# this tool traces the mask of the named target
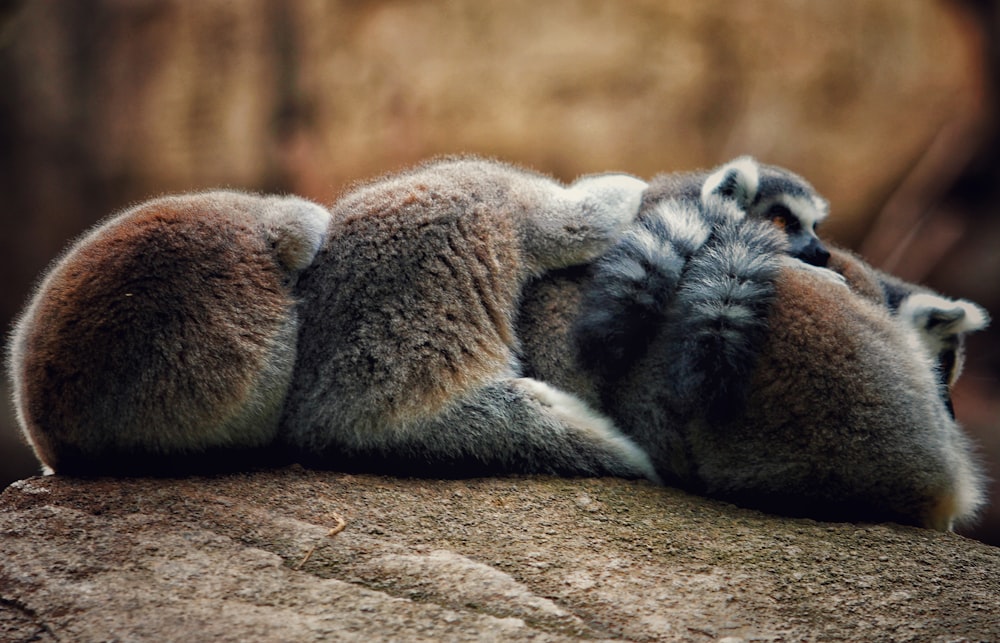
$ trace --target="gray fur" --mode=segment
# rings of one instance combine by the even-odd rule
[[[824,267],[830,255],[816,234],[816,227],[829,216],[829,204],[804,178],[784,168],[760,163],[748,156],[742,156],[713,169],[660,175],[654,178],[644,196],[644,211],[651,205],[670,200],[696,202],[712,195],[731,200],[751,218],[770,221],[780,227],[788,237],[788,254],[809,264]]]
[[[830,263],[851,289],[835,286],[823,271],[785,260],[788,239],[751,209],[767,190],[767,171],[746,160],[705,177],[692,198],[682,190],[652,186],[622,174],[586,178],[570,186],[496,162],[450,158],[361,186],[337,202],[330,213],[304,200],[223,192],[153,200],[113,218],[76,243],[50,270],[15,328],[7,356],[19,420],[44,465],[61,472],[104,473],[130,469],[136,461],[165,460],[170,473],[189,456],[271,445],[277,435],[297,452],[323,464],[435,475],[529,472],[661,478],[698,491],[754,505],[824,517],[893,519],[943,529],[972,516],[983,501],[982,482],[967,441],[939,393],[937,357],[948,342],[987,323],[967,306],[959,316],[941,300],[921,303],[905,292],[894,309],[884,278],[851,256],[836,253]],[[627,321],[636,302],[643,334],[613,369],[601,371],[601,327]],[[587,322],[596,340],[580,343]],[[737,412],[715,413],[722,402]]]
[[[657,478],[647,456],[581,399],[521,375],[512,321],[525,280],[542,272],[592,260],[613,244],[634,218],[646,183],[620,173],[586,177],[570,185],[499,163],[475,159],[447,159],[356,188],[329,211],[301,200],[220,192],[153,200],[113,218],[76,243],[50,271],[16,328],[8,357],[20,422],[44,465],[61,472],[145,472],[151,463],[175,473],[185,461],[220,451],[271,446],[282,426],[282,442],[319,461],[441,475],[514,471]]]
[[[622,175],[589,176],[565,188],[549,178],[499,163],[474,159],[441,160],[358,188],[336,202],[327,243],[299,282],[301,328],[298,365],[283,417],[286,440],[298,451],[328,464],[358,462],[396,472],[434,473],[543,472],[656,478],[647,457],[595,410],[577,398],[536,380],[522,379],[513,320],[525,281],[545,271],[590,261],[611,246],[635,217],[644,183]]]
[[[747,220],[732,200],[705,195],[703,204],[670,198],[644,209],[632,230],[624,236],[620,243],[594,263],[592,284],[586,289],[573,330],[575,349],[581,364],[598,382],[608,384],[623,376],[653,342],[665,342],[674,347],[666,367],[664,393],[671,395],[672,408],[697,406],[704,412],[731,414],[737,412],[755,352],[767,329],[766,313],[773,297],[773,283],[786,249],[784,236],[765,221]],[[606,396],[616,395],[617,387],[604,386]]]
[[[916,332],[921,344],[934,361],[942,394],[947,400],[950,409],[950,389],[961,373],[964,364],[966,335],[987,328],[990,321],[989,314],[982,308],[969,300],[949,298],[924,286],[907,282],[881,271],[867,266],[857,258],[841,252],[839,256],[848,258],[850,262],[837,258],[838,270],[851,273],[857,289],[863,281],[863,288],[873,300],[883,304],[906,326]],[[865,275],[861,275],[850,263],[865,266]]]

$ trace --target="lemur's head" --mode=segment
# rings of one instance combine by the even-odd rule
[[[951,389],[962,372],[965,356],[965,341],[968,334],[986,329],[990,322],[989,313],[976,303],[965,299],[953,299],[939,294],[920,285],[905,281],[889,274],[873,268],[851,253],[837,248],[833,248],[828,268],[842,275],[851,289],[887,309],[907,329],[912,332],[916,342],[913,349],[925,353],[937,377],[941,399],[954,419],[954,412],[951,397]]]
[[[917,291],[902,299],[897,312],[899,318],[909,325],[916,331],[921,343],[934,361],[938,372],[939,383],[949,411],[954,416],[949,390],[961,373],[964,363],[966,334],[987,328],[990,320],[988,313],[975,303],[961,299],[955,300],[930,292]]]
[[[788,238],[790,255],[812,265],[825,267],[831,255],[816,234],[817,227],[829,214],[829,205],[804,178],[784,168],[761,164],[747,155],[733,160],[712,171],[702,186],[702,199],[711,194],[733,199],[753,218],[770,220],[785,232]]]

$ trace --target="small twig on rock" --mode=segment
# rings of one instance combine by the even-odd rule
[[[337,525],[330,529],[324,538],[330,538],[342,532],[346,527],[346,522],[344,518],[337,513],[333,513],[333,516],[337,522]],[[320,542],[316,542],[309,550],[298,564],[293,569],[297,571],[300,570],[311,557],[317,548]]]

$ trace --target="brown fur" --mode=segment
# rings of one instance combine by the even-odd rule
[[[893,520],[942,529],[973,517],[983,501],[982,482],[967,437],[948,415],[936,384],[932,360],[921,347],[915,330],[890,314],[875,272],[854,255],[834,249],[830,264],[843,274],[850,291],[813,270],[783,267],[776,282],[777,292],[768,320],[769,331],[751,378],[744,413],[720,425],[670,409],[662,392],[668,386],[658,376],[673,359],[670,346],[655,339],[626,376],[598,391],[607,411],[623,431],[650,453],[662,477],[695,490],[775,511],[829,518]],[[573,347],[573,324],[589,277],[588,273],[546,275],[527,290],[518,325],[528,371],[545,381],[555,382],[582,396],[594,395],[594,384],[577,363],[562,356],[563,347]]]
[[[297,252],[264,233],[272,201],[230,191],[153,200],[113,218],[77,242],[48,274],[18,324],[11,350],[11,370],[16,386],[15,397],[25,434],[44,464],[59,471],[87,470],[91,460],[127,460],[130,454],[161,455],[199,451],[212,446],[254,446],[269,442],[294,359],[294,303],[289,289],[291,273],[283,264]],[[317,208],[294,200],[289,207]],[[287,257],[275,256],[277,247],[285,247]]]

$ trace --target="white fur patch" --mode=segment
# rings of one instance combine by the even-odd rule
[[[982,330],[989,324],[990,319],[988,313],[979,306],[967,300],[955,300],[931,293],[913,293],[900,304],[898,316],[910,322],[920,332],[927,332],[927,325],[932,316],[939,313],[954,320],[943,325],[939,334],[954,335]]]
[[[958,464],[955,471],[954,492],[954,512],[948,525],[948,529],[953,530],[955,522],[965,523],[974,518],[987,501],[986,495],[984,491],[985,481],[968,466],[968,455],[963,448],[953,448],[952,451],[957,451],[954,458]]]
[[[990,317],[986,310],[974,303],[967,300],[957,300],[956,303],[964,309],[966,313],[965,322],[959,332],[972,332],[982,330],[988,326],[990,322]]]
[[[830,206],[828,201],[818,195],[813,195],[812,199],[811,199],[814,210],[819,214],[816,222],[818,223],[824,220],[829,216]]]
[[[984,482],[966,463],[966,459],[961,452],[956,459],[961,463],[955,472],[954,507],[954,513],[948,525],[949,530],[953,530],[955,522],[964,523],[975,517],[986,502],[986,495],[983,490]]]
[[[631,175],[620,173],[611,173],[584,177],[577,180],[569,187],[569,191],[583,190],[591,194],[613,193],[622,195],[626,195],[630,198],[641,198],[642,194],[649,185],[644,181]]]
[[[317,252],[325,239],[331,218],[331,215],[328,209],[310,201],[299,199],[294,199],[295,203],[298,207],[297,209],[306,230],[313,241],[313,246]]]
[[[846,280],[844,276],[832,270],[808,264],[793,257],[787,255],[783,255],[779,258],[785,267],[791,268],[808,272],[818,277],[823,279],[833,285],[848,288]]]
[[[603,174],[579,179],[566,189],[566,194],[571,200],[579,202],[592,200],[602,205],[607,212],[613,213],[622,225],[628,224],[634,220],[638,213],[644,191],[649,186],[646,182],[626,174]]]
[[[596,440],[610,445],[611,449],[622,454],[629,464],[652,481],[662,484],[647,453],[616,428],[611,420],[594,410],[585,402],[576,396],[555,388],[541,381],[531,378],[518,378],[513,381],[536,400],[547,408],[548,412],[565,423],[590,436]]]
[[[300,271],[311,264],[325,240],[331,216],[327,209],[310,201],[296,197],[282,197],[268,203],[266,226],[270,228],[273,236],[278,245],[280,260],[291,270]]]
[[[701,198],[704,203],[710,195],[715,195],[723,184],[728,180],[735,179],[735,193],[733,197],[741,208],[745,208],[755,199],[759,189],[760,178],[759,171],[759,165],[756,160],[749,156],[743,156],[725,164],[711,174],[704,182],[701,193]]]
[[[733,199],[714,194],[706,196],[702,201],[704,211],[714,218],[717,221],[723,220],[738,221],[745,219],[747,215],[747,211],[739,206]]]
[[[798,220],[803,229],[811,231],[829,215],[828,205],[824,207],[825,202],[812,198],[782,194],[775,201],[786,206],[789,210]]]
[[[668,234],[668,239],[656,242],[662,246],[664,242],[671,243],[683,242],[683,244],[693,249],[700,248],[708,239],[711,233],[711,227],[704,219],[700,210],[692,205],[674,200],[668,200],[657,205],[652,215],[656,216],[663,222]]]
[[[664,253],[664,249],[671,246],[671,241],[668,239],[663,239],[655,235],[647,229],[640,227],[636,227],[628,231],[627,237],[630,241],[641,248],[644,256],[649,257],[657,256]],[[641,278],[642,274],[635,274],[634,277]],[[632,268],[623,267],[628,270],[633,271]],[[624,274],[622,269],[617,271]]]

